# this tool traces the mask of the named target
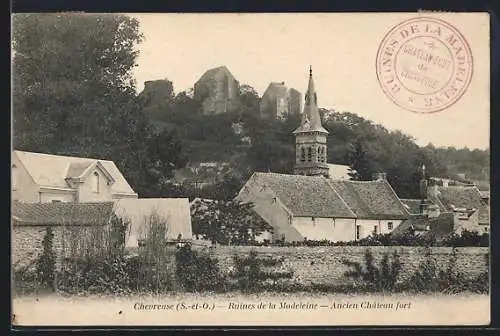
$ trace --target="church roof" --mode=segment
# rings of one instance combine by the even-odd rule
[[[273,173],[254,173],[253,180],[261,186],[270,189],[288,209],[292,212],[294,216],[303,217],[345,218],[355,218],[354,214],[348,206],[331,186],[323,176],[311,176],[293,175]]]
[[[408,219],[409,213],[388,182],[383,179],[372,181],[360,181],[342,180],[330,181],[333,187],[356,215],[359,219]]]
[[[312,75],[312,70],[310,69],[308,88],[305,97],[305,102],[300,126],[293,132],[294,134],[306,132],[319,132],[323,133],[328,134],[328,131],[322,126],[319,112],[317,104],[317,95],[315,90],[314,83]]]

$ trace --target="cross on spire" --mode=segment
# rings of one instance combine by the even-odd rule
[[[310,64],[309,68],[309,72],[311,78],[312,76],[312,67]]]

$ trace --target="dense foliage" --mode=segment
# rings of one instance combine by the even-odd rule
[[[260,234],[266,230],[272,230],[270,226],[259,216],[253,211],[253,204],[240,202],[235,200],[225,201],[196,199],[191,206],[191,213],[193,232],[194,235],[211,241],[213,245],[217,244],[228,245],[248,245],[255,241],[255,236]]]

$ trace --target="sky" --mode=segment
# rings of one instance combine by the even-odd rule
[[[382,125],[390,130],[399,130],[413,137],[419,145],[452,146],[484,149],[489,147],[489,19],[487,15],[479,13],[458,14],[440,13],[440,18],[455,26],[469,43],[473,57],[473,74],[471,83],[462,98],[449,108],[437,113],[425,114],[414,113],[396,105],[384,94],[377,80],[375,61],[378,47],[388,31],[402,21],[423,14],[397,13],[323,13],[300,14],[296,13],[278,14],[140,14],[130,14],[138,20],[145,39],[138,47],[140,52],[134,74],[139,92],[143,89],[145,80],[167,79],[172,80],[176,93],[191,88],[206,70],[225,64],[239,82],[254,87],[261,96],[270,82],[282,82],[304,93],[307,88],[309,65],[312,66],[319,107],[352,112]]]

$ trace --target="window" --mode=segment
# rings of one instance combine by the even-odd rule
[[[311,147],[308,147],[307,150],[307,161],[310,162],[312,161],[312,152]]]
[[[16,189],[17,183],[17,176],[18,172],[16,164],[12,165],[12,178],[11,176],[12,182],[12,189]]]
[[[360,225],[356,225],[356,240],[359,240],[361,236],[361,227]]]
[[[387,224],[388,230],[393,230],[393,222],[388,222]]]
[[[92,190],[93,192],[98,193],[100,192],[100,177],[98,173],[96,172],[94,172],[92,176]]]
[[[485,233],[488,233],[488,227],[485,227],[484,230]]]
[[[300,153],[301,159],[300,157],[301,162],[305,162],[306,158],[305,150],[302,146],[300,149]]]

